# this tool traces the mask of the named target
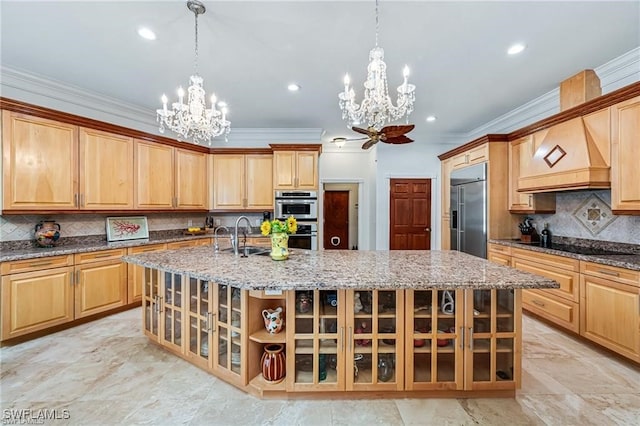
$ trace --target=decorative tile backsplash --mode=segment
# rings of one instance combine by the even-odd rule
[[[552,215],[531,215],[538,231],[542,230],[544,223],[549,223],[549,227],[553,235],[568,237],[636,244],[640,244],[640,216],[620,215],[612,215],[611,210],[611,194],[610,190],[587,191],[560,192],[556,194],[556,213]]]
[[[30,240],[34,239],[35,226],[41,221],[49,219],[53,220],[60,225],[62,238],[69,237],[81,237],[93,235],[103,236],[106,242],[106,217],[112,217],[117,215],[82,214],[74,215],[64,215],[8,215],[0,216],[0,242]],[[179,229],[187,229],[190,220],[193,226],[204,227],[206,214],[184,213],[175,213],[151,214],[147,215],[149,231],[163,231]],[[237,218],[241,214],[208,214],[216,219],[216,224],[224,225],[229,227],[234,225]],[[246,214],[253,225],[262,220],[262,214]],[[137,216],[134,214],[124,214],[120,216]]]

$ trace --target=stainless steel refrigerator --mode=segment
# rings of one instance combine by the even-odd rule
[[[487,217],[487,190],[486,183],[487,167],[485,163],[452,171],[450,178],[450,203],[451,249],[460,251],[483,258],[487,257],[486,249],[487,241],[486,221]]]

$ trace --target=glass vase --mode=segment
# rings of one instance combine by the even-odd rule
[[[273,260],[286,260],[289,255],[288,246],[288,242],[289,236],[285,233],[273,233],[271,237],[271,251],[270,255]]]

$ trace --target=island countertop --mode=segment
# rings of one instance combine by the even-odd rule
[[[268,256],[251,255],[244,258],[228,252],[214,252],[210,246],[204,246],[135,255],[123,256],[124,261],[142,266],[186,275],[191,277],[249,290],[365,289],[512,289],[559,288],[559,284],[553,280],[492,263],[487,260],[456,251],[401,251],[322,250],[318,251],[292,250],[289,259],[282,261],[274,261]]]

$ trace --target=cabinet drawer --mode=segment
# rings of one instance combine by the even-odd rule
[[[622,268],[606,265],[583,261],[580,265],[581,269],[581,273],[589,275],[614,280],[618,282],[632,285],[638,287],[640,286],[640,272]]]
[[[81,253],[75,254],[75,264],[78,265],[99,261],[114,260],[120,259],[121,257],[125,255],[125,249],[111,249],[113,250],[108,250],[86,253]]]
[[[194,247],[200,245],[198,240],[189,240],[187,241],[181,241],[177,242],[167,243],[167,249],[170,250],[184,248],[190,247]]]
[[[44,269],[48,269],[73,265],[73,255],[66,255],[62,256],[55,256],[7,262],[3,262],[0,267],[2,275],[24,272],[35,271]]]
[[[517,269],[539,275],[555,280],[560,284],[560,288],[556,289],[545,289],[544,291],[569,300],[576,303],[579,301],[579,273],[572,271],[555,267],[539,262],[525,260],[517,258],[512,258],[512,266]]]
[[[499,253],[505,255],[511,255],[511,247],[497,244],[489,243],[488,246],[488,251],[490,252],[494,252]]]
[[[138,254],[142,253],[159,251],[164,250],[166,249],[166,245],[164,243],[160,244],[153,244],[128,248],[128,254],[132,255],[134,254]]]
[[[503,254],[490,251],[488,254],[488,260],[494,263],[496,263],[505,266],[511,266],[511,256],[505,255]]]
[[[579,304],[572,302],[565,299],[555,297],[547,293],[543,290],[522,290],[522,298],[523,308],[565,328],[579,334]]]
[[[564,269],[575,271],[579,271],[580,269],[579,260],[566,257],[544,253],[536,252],[529,250],[516,248],[512,248],[511,254],[515,257],[523,258],[526,260],[537,262],[542,262],[546,265],[553,266]]]

